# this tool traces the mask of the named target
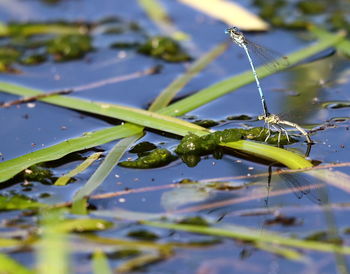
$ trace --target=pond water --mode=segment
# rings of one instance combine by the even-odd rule
[[[151,273],[333,273],[346,268],[348,256],[333,250],[327,252],[285,245],[302,256],[298,259],[287,256],[270,242],[257,243],[248,239],[224,237],[157,227],[139,223],[135,220],[149,219],[158,221],[167,213],[169,223],[189,217],[200,217],[211,224],[233,231],[239,228],[231,225],[254,229],[253,233],[264,239],[272,231],[281,236],[304,239],[308,237],[324,243],[340,242],[348,246],[349,175],[350,169],[347,165],[349,152],[349,94],[350,64],[348,58],[339,52],[323,51],[315,58],[261,80],[270,111],[298,124],[312,132],[313,143],[309,158],[314,164],[326,165],[333,164],[332,169],[320,169],[322,180],[306,173],[269,176],[269,166],[274,171],[282,166],[236,151],[226,151],[220,160],[211,155],[202,156],[197,166],[190,167],[178,159],[163,167],[147,169],[133,169],[116,166],[89,199],[89,213],[85,218],[101,218],[112,222],[113,227],[84,233],[71,233],[67,241],[71,248],[71,273],[92,273],[91,256],[97,250],[102,250],[107,256],[110,267],[117,269],[141,254],[153,256],[135,271]],[[168,62],[138,53],[134,48],[112,48],[111,43],[143,43],[146,35],[168,34],[160,31],[136,1],[109,0],[61,1],[52,5],[41,1],[0,0],[0,17],[2,23],[17,22],[53,22],[58,21],[94,23],[116,15],[124,28],[133,21],[142,31],[127,30],[119,35],[108,35],[97,30],[93,33],[92,50],[79,59],[63,62],[54,62],[54,54],[40,64],[28,66],[17,63],[13,65],[21,73],[0,73],[0,80],[46,92],[75,88],[161,66],[159,73],[145,75],[101,85],[68,95],[83,99],[146,109],[163,89],[187,70],[191,62]],[[3,162],[56,144],[83,134],[121,124],[120,120],[35,101],[0,109],[1,141],[0,151]],[[72,153],[58,160],[46,163],[44,167],[53,173],[45,180],[28,181],[20,177],[2,183],[1,195],[10,199],[15,196],[27,197],[44,204],[60,204],[72,201],[73,196],[88,180],[117,141],[112,141],[93,148]],[[219,123],[212,130],[264,126],[257,118],[262,111],[255,83],[250,83],[180,117],[191,122],[198,120],[213,120]],[[186,52],[195,60],[219,44],[230,40],[224,33],[227,25],[176,1],[160,1],[169,13],[176,28],[189,35],[192,39],[181,42]],[[228,48],[179,91],[174,100],[179,100],[220,81],[250,69],[242,49],[230,43]],[[28,239],[30,235],[42,236],[37,230],[40,225],[38,212],[2,206],[0,238],[13,238]],[[273,28],[267,32],[246,33],[248,38],[282,54],[286,54],[311,44],[305,31]],[[7,248],[0,244],[2,252],[28,268],[37,268],[37,252],[32,244]],[[137,143],[146,142],[174,151],[181,137],[148,128]],[[102,157],[64,186],[53,186],[54,180],[73,169],[94,152],[102,152]],[[308,147],[301,136],[297,142],[284,147],[303,156]],[[157,236],[150,246],[139,244],[147,232]],[[8,102],[19,98],[1,91],[0,102]],[[113,239],[135,240],[135,245],[111,244]],[[137,154],[127,151],[120,160],[135,159]],[[258,9],[250,1],[242,3],[255,13]],[[228,117],[246,115],[249,120],[232,120]],[[168,243],[172,250],[165,252],[158,245]],[[78,219],[82,216],[65,213],[67,218]],[[143,232],[141,236],[131,234],[138,231]],[[0,42],[4,45],[8,42],[2,38]],[[198,182],[185,184],[184,180]]]

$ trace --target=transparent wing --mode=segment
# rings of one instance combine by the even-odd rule
[[[291,174],[285,173],[287,174],[281,174],[279,175],[283,178],[290,188],[292,188],[296,197],[300,199],[304,196],[305,196],[312,202],[316,204],[320,204],[323,202],[322,201],[314,191],[312,191],[312,183],[307,177],[305,174]]]
[[[289,62],[287,57],[280,54],[279,53],[272,50],[266,48],[251,41],[246,39],[248,51],[253,55],[253,60],[256,64],[257,65],[263,65],[267,70],[271,72],[275,72],[284,69],[289,66]]]

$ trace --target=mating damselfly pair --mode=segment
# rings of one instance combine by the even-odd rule
[[[288,66],[288,62],[285,58],[281,57],[280,59],[274,60],[270,57],[272,56],[267,49],[248,40],[240,30],[236,27],[232,27],[225,30],[225,33],[229,35],[233,42],[237,44],[239,47],[243,48],[246,54],[252,70],[259,93],[263,109],[264,114],[257,117],[259,120],[263,120],[267,125],[268,133],[265,142],[268,140],[271,135],[270,129],[273,129],[279,132],[278,139],[278,145],[280,142],[281,133],[284,132],[289,143],[288,131],[281,125],[284,125],[296,128],[299,131],[305,136],[308,143],[313,143],[308,133],[301,127],[295,123],[284,120],[275,114],[271,114],[268,110],[267,105],[264,94],[262,88],[260,84],[259,78],[255,68],[253,60],[250,53],[253,52],[265,59],[267,59],[272,65],[277,67],[281,64],[278,63],[283,63],[282,66]]]

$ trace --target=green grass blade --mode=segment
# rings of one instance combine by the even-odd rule
[[[62,216],[61,212],[57,210],[51,210],[43,212],[42,237],[37,245],[39,246],[37,254],[38,264],[38,273],[41,274],[48,274],[46,273],[55,274],[69,273],[69,262],[67,234],[55,227],[60,224]]]
[[[96,250],[93,255],[92,261],[93,267],[93,273],[96,274],[111,274],[113,273],[112,270],[109,265],[107,256],[100,250]]]
[[[164,33],[168,35],[172,36],[172,38],[179,40],[185,40],[189,39],[189,35],[178,30],[177,30],[176,26],[174,26],[171,19],[168,15],[167,12],[158,0],[138,0],[139,5],[141,6],[150,18],[158,27]]]
[[[227,49],[227,43],[221,43],[213,49],[204,55],[194,63],[190,66],[187,72],[176,79],[166,88],[160,93],[150,106],[149,111],[157,111],[161,109],[166,107],[178,92],[194,77],[201,71],[216,58],[221,54]]]
[[[88,158],[75,168],[66,174],[57,179],[54,185],[59,186],[63,186],[67,184],[71,178],[84,171],[95,161],[99,158],[102,153],[100,151],[89,156]]]
[[[114,140],[118,138],[123,138],[142,132],[142,128],[135,125],[127,124],[129,125],[118,126],[105,129],[90,133],[81,137],[73,138],[52,146],[0,163],[0,182],[3,182],[11,178],[16,174],[25,169],[37,163],[50,161],[58,159],[70,153],[84,149],[86,149],[100,145]]]
[[[28,269],[21,265],[17,262],[5,254],[0,254],[0,273],[13,274],[34,274],[35,272]]]
[[[203,234],[216,236],[223,237],[227,237],[241,240],[259,242],[274,244],[317,251],[324,252],[337,252],[343,254],[350,254],[350,246],[341,246],[329,243],[322,242],[310,241],[282,236],[268,231],[256,230],[249,228],[231,225],[225,226],[224,228],[220,228],[201,226],[179,224],[144,221],[140,222],[144,224],[155,227],[170,229]]]
[[[161,24],[159,25],[166,24],[170,24],[171,20],[168,15],[166,11],[160,3],[156,0],[138,0],[139,5],[143,8],[148,15],[156,24]]]
[[[52,96],[54,97],[43,98],[41,101],[60,106],[72,109],[96,114],[114,118],[137,124],[142,126],[160,130],[175,134],[182,135],[182,136],[188,134],[189,130],[195,129],[199,130],[203,129],[201,127],[176,118],[140,109],[124,106],[99,102],[93,102],[86,100],[64,96]],[[7,83],[0,82],[0,89],[9,93],[25,96],[33,96],[41,94],[43,93],[40,91]]]
[[[311,25],[308,29],[309,31],[319,39],[327,39],[333,36],[333,34],[329,32],[325,29],[315,25]],[[348,56],[350,56],[350,40],[348,39],[344,39],[344,40],[337,44],[336,46],[337,50],[338,50]]]
[[[118,142],[113,148],[106,158],[93,175],[89,179],[87,183],[77,192],[72,201],[77,201],[91,194],[104,180],[108,175],[113,168],[118,162],[121,157],[129,147],[133,143],[143,135],[140,133],[133,136],[124,139]]]
[[[140,125],[183,136],[187,135],[190,131],[198,135],[203,135],[208,133],[207,130],[199,126],[169,116],[161,115],[156,113],[124,106],[91,102],[75,98],[60,96],[55,96],[51,98],[44,98],[43,101],[54,104],[65,106],[76,109],[125,120],[129,122],[136,123]],[[310,163],[301,157],[286,151],[261,144],[256,143],[248,144],[251,142],[241,141],[236,143],[238,144],[232,143],[225,145],[230,147],[251,153],[252,152],[259,157],[271,159],[271,155],[274,155],[279,158],[273,160],[278,161],[293,169],[296,168],[301,168],[310,167]],[[6,84],[6,91],[15,92],[19,92],[31,95],[39,92],[27,88],[15,86],[11,84]],[[288,153],[288,157],[284,156]]]

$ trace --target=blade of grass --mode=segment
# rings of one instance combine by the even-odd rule
[[[54,97],[42,98],[40,101],[72,109],[78,110],[114,118],[126,121],[147,127],[175,134],[182,135],[182,136],[188,134],[189,130],[202,130],[202,127],[193,124],[173,117],[164,115],[157,113],[135,108],[113,104],[98,102],[93,102],[86,100],[64,96],[52,96]],[[16,94],[20,94],[26,96],[31,96],[41,94],[41,91],[27,88],[22,86],[22,87],[8,83],[0,83],[0,89],[9,93]]]
[[[129,125],[118,126],[105,129],[90,133],[81,137],[73,138],[52,146],[3,162],[0,163],[0,182],[3,182],[9,179],[21,171],[37,163],[50,161],[58,159],[70,153],[97,146],[114,140],[118,138],[123,138],[142,132],[142,128],[136,125],[128,124]]]
[[[113,273],[108,263],[108,259],[104,253],[100,250],[96,250],[93,255],[92,261],[93,267],[93,273],[96,274],[111,274]]]
[[[56,225],[60,223],[62,216],[62,212],[58,210],[49,210],[43,212],[42,217],[43,217],[42,222],[43,222],[42,227],[43,235],[39,242],[39,246],[37,254],[38,264],[38,274],[45,274],[49,273],[54,274],[70,273],[69,268],[68,245],[66,232],[56,229]]]
[[[315,25],[310,25],[308,28],[309,31],[319,39],[327,39],[332,37],[334,35],[325,29]],[[337,50],[338,50],[348,56],[350,56],[350,40],[348,39],[344,39],[344,40],[337,44],[336,46]]]
[[[56,185],[62,186],[66,185],[71,178],[84,171],[95,161],[99,158],[102,153],[100,152],[98,152],[91,155],[83,162],[75,168],[65,175],[64,175],[57,179],[55,183],[53,184]]]
[[[129,148],[130,144],[132,144],[143,135],[140,133],[133,136],[124,139],[118,142],[107,156],[103,163],[99,167],[93,175],[89,179],[85,185],[76,193],[73,199],[74,202],[79,200],[91,194],[105,179],[124,153]]]
[[[148,111],[117,105],[92,102],[80,99],[61,96],[56,96],[52,98],[44,98],[43,101],[54,104],[69,107],[75,109],[115,118],[121,119],[144,126],[179,135],[184,136],[191,132],[200,136],[208,134],[208,130],[194,124],[175,118]],[[226,144],[224,145],[226,146],[253,154],[259,157],[280,162],[292,169],[310,167],[311,163],[306,160],[302,157],[294,153],[281,149],[257,143],[246,141],[239,141]],[[37,93],[40,91],[35,91],[24,87],[20,87],[10,84],[6,84],[6,91],[15,92],[19,90],[25,93]],[[0,164],[0,172],[1,170],[1,162]],[[5,85],[3,85],[4,90]]]
[[[223,237],[227,237],[245,241],[250,241],[274,244],[317,251],[324,252],[329,252],[333,253],[335,250],[342,254],[350,254],[350,246],[341,246],[329,243],[322,242],[310,241],[282,236],[268,231],[256,230],[249,228],[238,226],[230,225],[220,228],[200,226],[181,224],[177,224],[161,222],[141,221],[141,223],[147,225],[160,228],[170,229],[189,232],[216,236]]]
[[[216,58],[224,52],[227,48],[227,43],[221,43],[212,50],[203,56],[190,66],[187,72],[176,79],[158,95],[149,108],[150,111],[157,111],[167,106],[177,93],[194,77]]]
[[[178,30],[177,30],[176,26],[174,26],[171,19],[168,15],[167,12],[158,0],[138,0],[139,5],[140,5],[151,19],[158,27],[163,32],[167,34],[172,36],[174,39],[181,40],[185,40],[189,39],[189,35]]]
[[[34,274],[35,272],[28,269],[21,265],[17,262],[5,254],[0,254],[0,273],[17,274]]]

